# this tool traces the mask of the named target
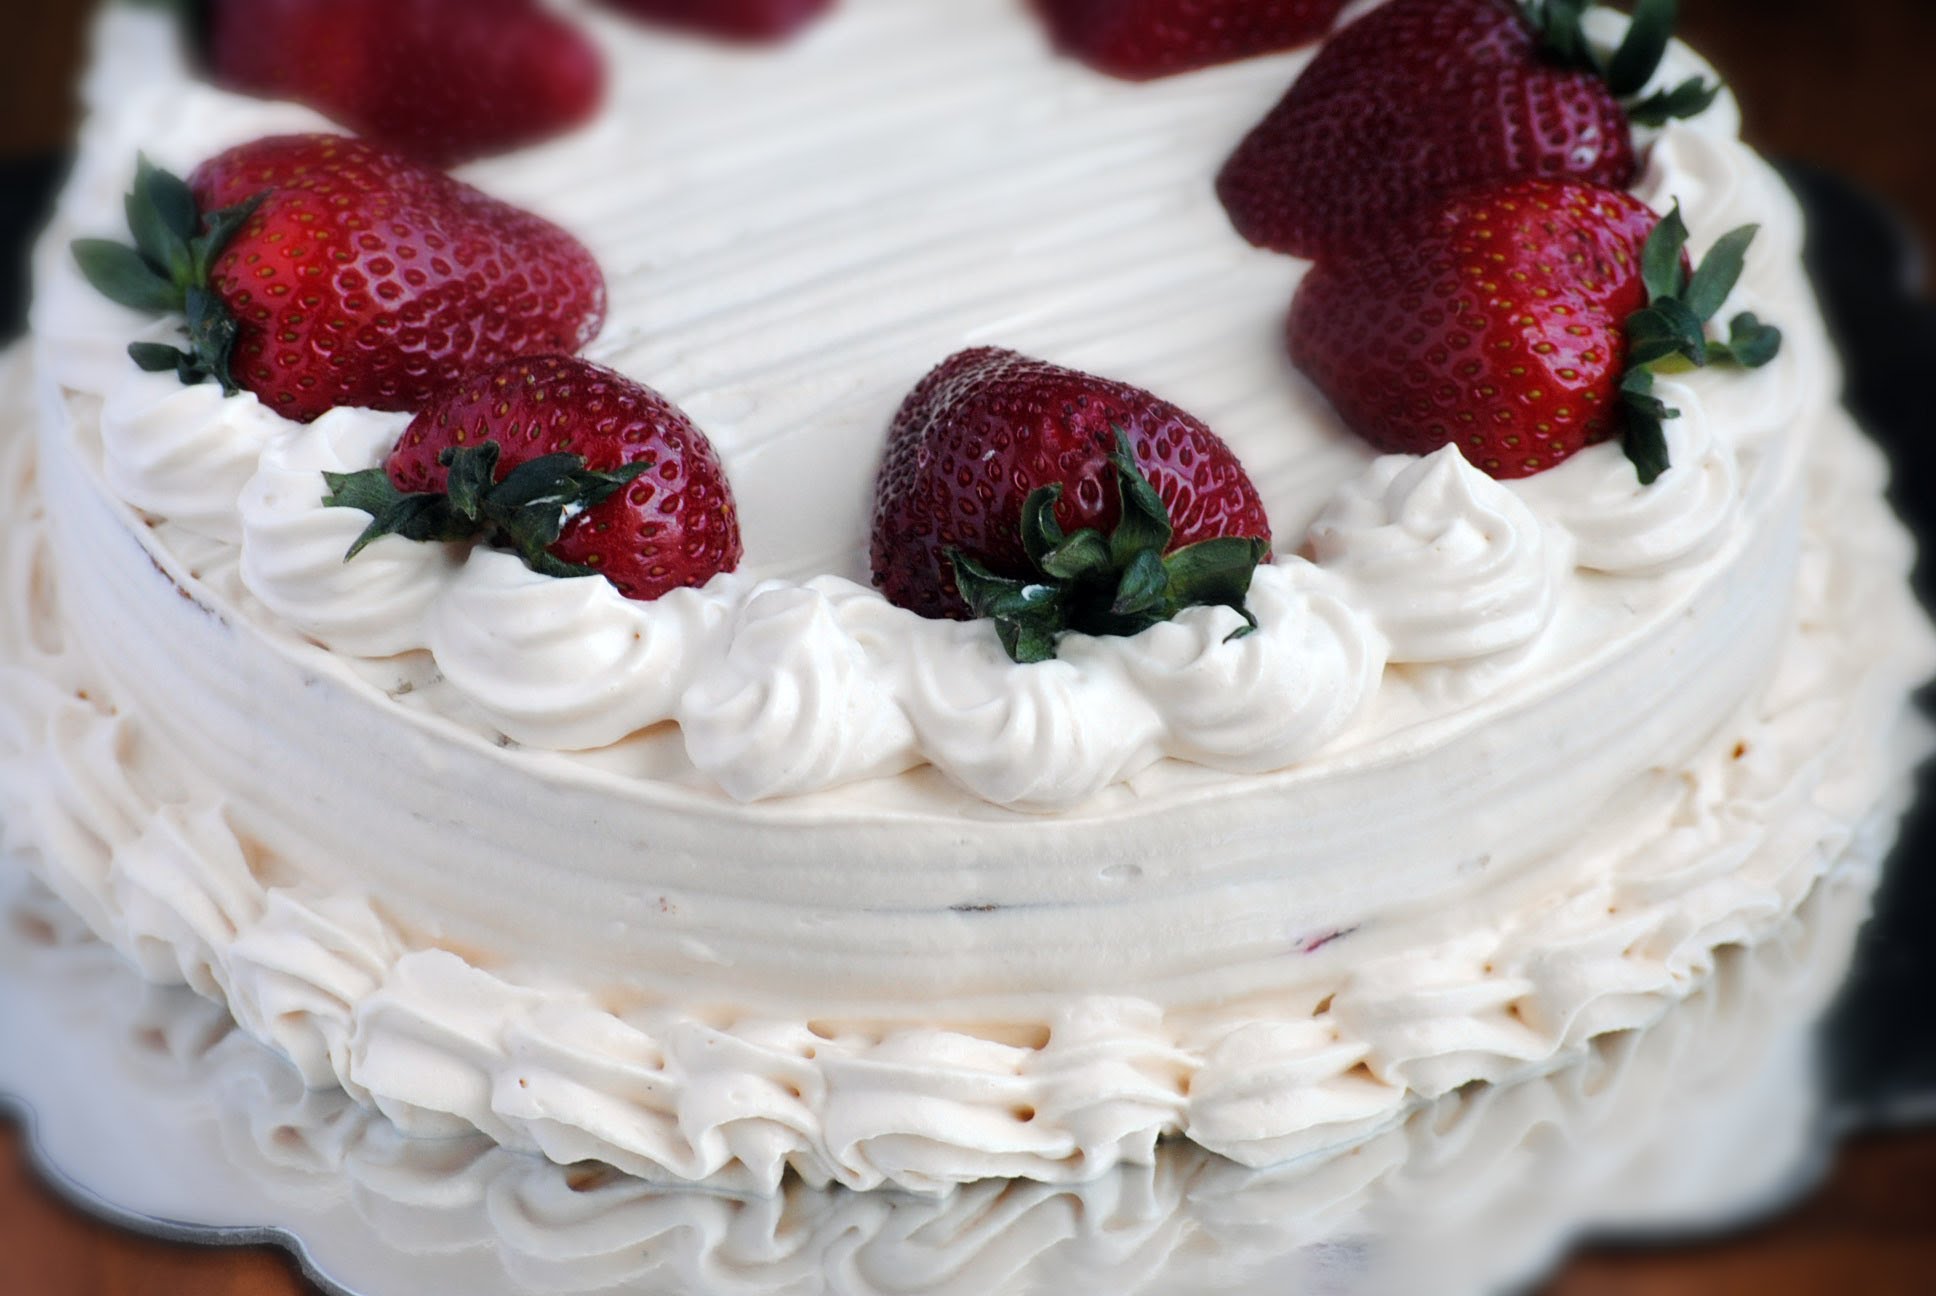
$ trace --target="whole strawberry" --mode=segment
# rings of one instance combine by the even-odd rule
[[[1721,359],[1756,366],[1773,358],[1781,336],[1749,315],[1737,317],[1730,343],[1707,339],[1705,327],[1737,282],[1754,226],[1725,236],[1690,276],[1683,253],[1688,233],[1677,212],[1663,220],[1626,193],[1568,181],[1532,178],[1455,195],[1426,216],[1389,228],[1382,240],[1353,255],[1317,263],[1300,286],[1288,320],[1291,359],[1320,388],[1355,433],[1383,452],[1423,454],[1455,441],[1468,461],[1496,478],[1524,477],[1554,467],[1585,447],[1623,433],[1643,484],[1669,467],[1659,421],[1676,415],[1653,397],[1651,365],[1671,357],[1697,367]]]
[[[1636,167],[1630,121],[1656,122],[1705,110],[1719,90],[1695,80],[1639,103],[1628,102],[1650,82],[1671,36],[1674,0],[1641,0],[1624,45],[1603,64],[1580,30],[1584,0],[1547,0],[1526,10],[1517,0],[1394,0],[1339,31],[1226,163],[1217,182],[1219,196],[1240,233],[1254,244],[1312,259],[1344,251],[1456,188],[1531,175],[1573,178],[1621,189],[1632,181]]]
[[[783,39],[832,8],[835,0],[604,0],[610,6],[650,22],[691,30],[724,39],[742,41],[769,41]]]
[[[84,271],[102,292],[132,307],[187,315],[188,349],[139,346],[135,358],[147,368],[175,368],[187,382],[214,377],[228,390],[247,389],[284,416],[306,422],[339,405],[413,411],[472,369],[517,355],[576,351],[597,334],[605,309],[604,279],[590,254],[560,228],[378,146],[347,136],[274,137],[239,146],[200,166],[187,184],[143,164],[128,206],[136,247],[84,240],[75,249]]]
[[[440,166],[506,151],[563,133],[590,118],[602,98],[603,64],[597,49],[584,34],[534,0],[206,0],[202,34],[209,74],[220,84],[241,92],[302,102],[358,134]]]
[[[1256,490],[1229,448],[1200,421],[1145,391],[996,348],[961,351],[926,376],[908,396],[893,424],[877,482],[871,548],[874,580],[890,601],[931,618],[994,618],[1006,647],[1018,661],[1044,661],[1061,633],[1134,634],[1188,606],[1217,603],[1242,610],[1253,570],[1269,556],[1270,527]]]
[[[1102,71],[1125,79],[1144,80],[1189,71],[1304,45],[1326,33],[1346,0],[1034,0],[1059,49]]]
[[[425,541],[485,540],[519,553],[533,569],[555,577],[602,575],[629,598],[651,601],[676,588],[695,587],[737,567],[743,552],[732,493],[713,447],[681,411],[652,390],[582,359],[558,355],[514,359],[479,371],[432,403],[408,426],[384,467],[354,474],[327,474],[328,505],[367,511],[374,518],[347,557],[385,534]]]

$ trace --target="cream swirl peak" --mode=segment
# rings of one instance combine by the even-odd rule
[[[1318,564],[1341,575],[1391,642],[1391,660],[1406,663],[1460,661],[1526,645],[1542,632],[1553,616],[1559,582],[1568,565],[1569,541],[1563,533],[1549,532],[1534,512],[1508,489],[1467,464],[1455,444],[1423,457],[1384,455],[1360,478],[1342,488],[1311,528],[1310,542]]]

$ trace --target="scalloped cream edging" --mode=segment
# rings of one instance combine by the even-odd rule
[[[802,1021],[703,1022],[670,1005],[619,1019],[583,993],[514,986],[441,949],[407,949],[367,899],[264,884],[267,861],[226,822],[221,793],[180,769],[170,794],[136,783],[125,753],[150,740],[138,716],[116,714],[81,654],[60,643],[29,440],[15,433],[3,485],[12,525],[0,563],[10,627],[0,634],[0,816],[46,880],[152,979],[184,982],[228,1003],[243,1028],[292,1059],[312,1085],[339,1084],[417,1133],[472,1129],[562,1162],[601,1160],[633,1174],[771,1191],[790,1168],[809,1182],[925,1190],[992,1176],[1070,1182],[1151,1158],[1157,1138],[1178,1133],[1244,1164],[1263,1165],[1360,1139],[1400,1118],[1414,1104],[1476,1080],[1508,1080],[1606,1033],[1647,1024],[1709,977],[1717,947],[1758,942],[1783,924],[1899,779],[1906,761],[1888,742],[1907,685],[1929,662],[1927,628],[1898,635],[1903,652],[1875,666],[1867,658],[1883,618],[1921,627],[1905,589],[1909,545],[1877,499],[1880,465],[1845,419],[1835,421],[1833,454],[1817,452],[1795,638],[1777,678],[1742,718],[1757,750],[1713,750],[1686,771],[1656,771],[1668,828],[1582,874],[1513,921],[1477,911],[1465,935],[1358,964],[1312,1015],[1262,1003],[1183,1013],[1131,998],[1078,998],[1050,1019],[1016,1023],[1023,1045],[922,1022],[868,1033],[827,1032]]]
[[[1470,1255],[1487,1276],[1528,1271],[1583,1222],[1620,1221],[1641,1202],[1648,1218],[1727,1210],[1796,1149],[1782,1137],[1809,1112],[1809,1075],[1784,1065],[1841,978],[1876,879],[1882,829],[1862,834],[1779,934],[1751,951],[1724,952],[1715,977],[1652,1029],[1599,1039],[1572,1064],[1531,1080],[1451,1094],[1346,1154],[1253,1172],[1186,1144],[1166,1144],[1155,1161],[1072,1186],[996,1180],[939,1197],[862,1195],[792,1183],[767,1200],[645,1184],[596,1167],[558,1167],[487,1143],[414,1143],[340,1093],[305,1092],[294,1072],[232,1027],[219,1005],[174,994],[129,996],[125,978],[91,976],[111,953],[56,899],[37,890],[21,898],[13,915],[41,938],[23,952],[37,970],[65,976],[82,1009],[120,1035],[135,1075],[186,1123],[214,1124],[227,1158],[280,1203],[346,1202],[385,1244],[410,1255],[486,1254],[548,1290],[823,1293],[839,1271],[845,1296],[880,1296],[1028,1290],[1250,1292],[1291,1259],[1367,1229],[1432,1259],[1438,1292],[1495,1289],[1495,1282],[1448,1282],[1435,1266]]]

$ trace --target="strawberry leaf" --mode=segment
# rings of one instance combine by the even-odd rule
[[[1011,659],[1023,665],[1052,660],[1063,615],[1060,590],[1052,585],[1030,583],[994,575],[978,562],[954,549],[948,555],[961,593],[978,615],[995,621],[999,640]]]
[[[1730,338],[1726,343],[1712,343],[1711,349],[1717,357],[1729,360],[1745,368],[1756,369],[1768,364],[1778,355],[1783,341],[1782,331],[1776,326],[1765,324],[1753,313],[1745,312],[1736,316],[1732,322]]]
[[[185,286],[190,280],[192,265],[188,242],[196,233],[197,220],[194,199],[183,182],[168,173],[156,170],[144,156],[138,158],[135,185],[124,201],[124,210],[138,251],[150,266],[175,285]]]
[[[1717,83],[1708,83],[1695,76],[1674,87],[1629,105],[1627,109],[1628,118],[1634,124],[1653,127],[1665,125],[1668,121],[1690,119],[1706,111],[1720,95],[1723,86]]]
[[[1634,101],[1656,75],[1670,43],[1678,17],[1678,0],[1638,0],[1625,37],[1609,59],[1602,59],[1585,33],[1583,19],[1589,0],[1522,0],[1522,14],[1547,60],[1559,66],[1593,71],[1605,81],[1612,96],[1624,102],[1630,123],[1657,127],[1670,120],[1690,118],[1707,110],[1719,96],[1722,87],[1693,77],[1671,89]]]
[[[1054,508],[1063,496],[1063,487],[1058,483],[1031,491],[1024,504],[1021,534],[1025,550],[1032,561],[1041,566],[1064,545],[1065,535],[1054,515]]]
[[[610,472],[589,469],[581,456],[563,453],[542,456],[519,465],[497,479],[502,450],[495,440],[445,451],[439,461],[447,470],[444,491],[406,494],[397,490],[382,468],[351,474],[324,473],[329,492],[323,499],[325,506],[357,509],[371,514],[373,520],[344,557],[347,562],[382,535],[399,535],[411,540],[446,542],[482,540],[516,552],[532,570],[555,578],[598,575],[594,568],[567,563],[548,552],[571,517],[608,499],[650,468],[646,462],[632,462]]]
[[[1642,487],[1652,485],[1671,465],[1663,424],[1668,419],[1680,417],[1680,411],[1668,407],[1654,393],[1654,375],[1649,369],[1637,368],[1629,371],[1622,383],[1622,397],[1626,421],[1623,449],[1635,468]]]
[[[161,343],[137,342],[128,347],[129,354],[139,368],[146,372],[176,372],[184,361],[192,361],[192,357],[178,348]]]
[[[1248,538],[1215,538],[1167,554],[1175,533],[1166,505],[1137,465],[1126,431],[1118,427],[1109,463],[1114,470],[1121,506],[1119,523],[1107,538],[1092,528],[1065,535],[1053,515],[1065,488],[1059,484],[1037,488],[1025,501],[1021,524],[1023,546],[1035,574],[1027,579],[998,575],[960,550],[948,551],[958,590],[976,617],[993,621],[1002,646],[1016,663],[1029,664],[1054,659],[1058,640],[1066,633],[1129,636],[1171,619],[1188,606],[1230,606],[1246,621],[1232,637],[1246,633],[1257,624],[1246,605],[1252,575],[1270,551],[1266,540]]]
[[[472,534],[470,520],[456,516],[444,496],[432,494],[408,494],[398,491],[381,468],[350,474],[324,473],[329,492],[322,500],[326,507],[354,508],[372,515],[372,521],[347,550],[345,562],[357,557],[371,542],[390,534],[417,541],[443,541],[463,539]]]
[[[1522,12],[1547,58],[1557,65],[1600,71],[1598,59],[1584,31],[1583,17],[1588,5],[1587,0],[1530,0]]]
[[[1704,322],[1712,319],[1732,292],[1744,269],[1747,250],[1759,231],[1759,225],[1750,224],[1735,229],[1718,240],[1695,272],[1685,291],[1684,298],[1689,308]]]
[[[240,390],[232,377],[231,360],[239,329],[233,317],[217,296],[206,288],[198,286],[187,290],[184,304],[196,380],[206,377],[215,379],[227,395],[234,395]]]
[[[1170,597],[1180,606],[1228,606],[1244,617],[1246,624],[1230,637],[1239,638],[1257,629],[1257,623],[1247,606],[1248,591],[1256,569],[1268,555],[1268,545],[1256,539],[1230,537],[1206,540],[1177,551],[1165,559],[1170,577]]]
[[[1132,616],[1150,612],[1163,606],[1169,591],[1170,575],[1158,550],[1142,549],[1131,559],[1118,585],[1111,612],[1119,616]]]
[[[1116,446],[1109,459],[1117,474],[1121,500],[1121,519],[1109,542],[1112,556],[1119,565],[1128,565],[1140,551],[1154,550],[1159,554],[1167,548],[1174,535],[1167,508],[1135,462],[1133,449],[1124,430],[1116,427]]]
[[[1707,364],[1708,356],[1703,320],[1680,298],[1669,296],[1628,317],[1625,325],[1629,348],[1628,359],[1631,365],[1644,366],[1678,355],[1697,367]]]
[[[439,455],[439,462],[446,470],[445,493],[453,510],[461,517],[480,524],[484,518],[483,501],[495,483],[501,450],[496,442],[487,441],[479,445],[458,447]]]
[[[1677,200],[1671,211],[1658,222],[1643,246],[1642,259],[1643,282],[1648,292],[1650,303],[1682,295],[1687,281],[1683,258],[1689,235]]]
[[[1631,409],[1627,412],[1627,428],[1623,442],[1624,452],[1635,468],[1641,486],[1650,486],[1671,467],[1669,450],[1661,420]]]
[[[243,203],[211,213],[206,217],[204,234],[190,243],[193,264],[193,274],[197,281],[206,281],[210,267],[214,260],[259,208],[268,196],[266,192],[254,196]]]
[[[1638,0],[1626,36],[1607,65],[1605,76],[1608,87],[1616,97],[1625,99],[1638,94],[1652,79],[1669,45],[1678,16],[1678,0]]]
[[[88,282],[110,300],[133,309],[153,313],[175,312],[183,309],[183,290],[148,262],[136,248],[106,240],[82,239],[71,245],[75,260]]]
[[[136,343],[128,352],[137,366],[152,373],[173,369],[186,386],[212,378],[231,396],[239,390],[230,368],[239,325],[209,283],[209,266],[267,195],[203,218],[186,183],[140,157],[133,187],[123,202],[133,246],[97,239],[76,240],[71,250],[85,278],[101,293],[120,304],[152,314],[180,314],[186,316],[188,348],[171,354],[165,364],[157,344]]]
[[[1037,565],[1043,573],[1063,582],[1078,582],[1104,578],[1112,569],[1112,558],[1108,542],[1100,533],[1092,529],[1085,529],[1069,537],[1060,545],[1043,556]]]
[[[1707,325],[1734,290],[1744,270],[1747,253],[1759,230],[1754,224],[1737,228],[1719,239],[1690,279],[1681,260],[1688,234],[1677,206],[1655,226],[1642,252],[1642,272],[1651,303],[1625,320],[1628,370],[1620,388],[1626,421],[1625,449],[1643,485],[1651,485],[1669,466],[1663,422],[1680,415],[1655,397],[1653,365],[1672,359],[1696,367],[1725,362],[1755,369],[1772,361],[1781,349],[1782,331],[1745,312],[1734,318],[1727,342],[1707,338]]]

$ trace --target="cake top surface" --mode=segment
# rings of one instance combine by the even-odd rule
[[[591,247],[610,283],[610,321],[585,354],[665,393],[712,438],[737,494],[746,552],[740,571],[645,604],[599,581],[538,578],[507,554],[380,541],[352,566],[340,561],[360,519],[321,507],[319,476],[371,467],[408,417],[346,408],[297,427],[254,402],[132,371],[113,343],[153,327],[93,296],[56,252],[44,261],[36,327],[46,364],[70,391],[103,397],[104,474],[122,498],[182,535],[220,544],[254,620],[441,719],[602,770],[761,802],[848,787],[881,807],[1067,810],[1129,787],[1142,799],[1215,787],[1224,773],[1304,778],[1425,745],[1561,691],[1679,607],[1735,541],[1786,419],[1829,388],[1833,371],[1796,265],[1801,223],[1779,182],[1737,139],[1738,115],[1727,96],[1694,121],[1643,134],[1642,198],[1662,212],[1680,199],[1699,250],[1748,219],[1763,225],[1734,305],[1802,321],[1787,357],[1755,374],[1700,371],[1662,384],[1685,416],[1668,427],[1676,467],[1644,489],[1614,444],[1523,482],[1493,482],[1454,453],[1376,458],[1284,358],[1283,316],[1307,263],[1252,247],[1232,230],[1211,183],[1230,147],[1309,62],[1305,50],[1138,85],[1116,81],[1055,55],[1021,7],[1001,0],[938,4],[851,0],[791,45],[738,50],[585,13],[616,69],[606,109],[582,132],[462,171],[479,188],[556,220]],[[1148,388],[1205,420],[1242,459],[1272,521],[1278,553],[1252,586],[1260,633],[1233,641],[1234,612],[1202,607],[1132,639],[1067,639],[1058,662],[1015,667],[986,623],[931,622],[889,605],[868,586],[866,513],[886,427],[912,383],[946,354],[995,344]],[[328,128],[307,109],[233,97],[156,58],[153,16],[114,12],[102,28],[88,135],[57,235],[112,233],[137,150],[183,172],[224,147],[271,133]],[[1706,68],[1678,45],[1657,77],[1665,85]],[[1617,15],[1594,14],[1600,40],[1617,33]]]

